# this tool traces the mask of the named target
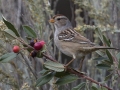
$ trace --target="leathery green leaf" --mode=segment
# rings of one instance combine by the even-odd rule
[[[23,26],[23,28],[28,35],[29,36],[35,38],[37,38],[37,36],[33,29],[28,26]]]
[[[99,90],[94,86],[93,87],[92,85],[91,90]]]
[[[10,39],[16,39],[16,35],[15,34],[12,30],[7,29],[5,30],[4,30],[6,37],[8,37]]]
[[[51,72],[47,74],[43,76],[41,76],[36,82],[36,86],[35,84],[36,87],[41,86],[47,83],[54,77],[54,73],[52,72]]]
[[[106,64],[97,64],[96,66],[101,69],[110,69],[108,68],[112,67]]]
[[[64,71],[64,67],[61,63],[50,61],[46,61],[44,64],[45,67],[49,69],[53,70],[57,72],[61,72]]]
[[[106,53],[108,57],[112,64],[113,64],[113,59],[111,53],[107,50],[106,49]]]
[[[4,22],[8,28],[9,29],[13,31],[16,35],[16,36],[20,37],[20,36],[18,32],[14,26],[14,25],[9,22],[2,16]]]
[[[0,62],[4,63],[8,62],[16,57],[17,54],[13,52],[9,53],[7,53],[1,56],[0,58]]]
[[[83,82],[81,83],[75,87],[71,89],[74,90],[83,90],[83,86],[84,88],[86,84],[87,83]]]
[[[58,79],[55,84],[59,85],[63,85],[69,83],[70,83],[78,79],[78,77],[74,75],[67,75],[63,77]]]
[[[114,74],[112,73],[110,74],[109,75],[105,77],[105,81],[108,81],[106,80],[110,79],[110,77]]]
[[[104,41],[107,45],[108,46],[110,47],[110,43],[109,40],[104,36],[106,35],[103,35],[103,39]]]

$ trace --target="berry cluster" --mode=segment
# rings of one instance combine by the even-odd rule
[[[43,40],[39,41],[35,40],[31,40],[30,43],[31,46],[34,47],[35,51],[34,49],[30,54],[30,56],[35,57],[37,56],[37,52],[40,50],[42,50],[43,46],[44,48],[45,42]]]
[[[35,57],[36,57],[39,50],[42,50],[45,44],[45,42],[43,40],[39,41],[35,39],[36,40],[31,40],[29,44],[29,45],[33,47],[34,49],[35,50],[31,51],[30,56]],[[13,47],[13,52],[15,53],[19,53],[20,49],[20,47],[16,45],[16,46]]]

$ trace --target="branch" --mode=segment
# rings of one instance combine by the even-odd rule
[[[77,71],[72,68],[68,67],[66,67],[66,71],[67,71],[78,76],[78,77],[82,77],[85,78],[85,79],[90,81],[100,86],[107,88],[109,90],[113,90],[107,86],[103,85],[91,78],[85,75],[84,74]],[[25,40],[22,40],[16,37],[13,38],[15,38],[21,42],[22,43],[29,47],[29,48],[34,49],[34,48],[29,45],[28,44],[23,41]],[[50,60],[54,62],[58,62],[58,61],[54,59],[43,53],[42,54],[43,56]],[[29,69],[32,71],[30,67],[29,68],[29,63],[28,65]],[[34,73],[34,72],[32,72],[34,76],[35,75],[36,76]],[[27,64],[27,63],[26,62],[26,64]]]
[[[77,71],[72,68],[68,67],[66,67],[66,71],[70,72],[69,73],[77,75],[79,77],[81,77],[94,83],[100,86],[107,88],[108,90],[112,90],[112,89],[105,85],[103,85],[93,79],[88,76],[84,75],[84,74]],[[43,55],[43,56],[52,61],[57,62],[59,61],[55,60],[52,58],[44,54]]]

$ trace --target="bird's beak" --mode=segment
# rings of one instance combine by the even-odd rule
[[[50,19],[49,21],[50,23],[54,23],[56,21],[54,19]]]

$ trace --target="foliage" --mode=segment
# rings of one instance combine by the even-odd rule
[[[28,26],[22,26],[27,36],[24,38],[21,37],[20,34],[13,24],[12,24],[4,18],[3,17],[4,24],[2,21],[2,26],[0,26],[0,27],[4,29],[0,29],[2,33],[0,37],[1,37],[0,41],[0,45],[4,48],[3,44],[6,43],[11,45],[11,47],[17,44],[18,45],[22,48],[23,48],[20,53],[16,54],[11,51],[7,51],[6,49],[3,49],[4,52],[1,53],[0,62],[1,63],[6,62],[11,64],[16,68],[18,67],[14,64],[14,58],[20,58],[21,62],[23,62],[29,70],[28,69],[28,73],[30,70],[30,75],[33,75],[28,79],[32,79],[32,85],[25,83],[20,87],[19,87],[18,83],[13,76],[8,75],[1,70],[0,73],[2,73],[2,74],[6,80],[4,80],[0,79],[1,82],[14,86],[17,90],[19,88],[21,89],[33,87],[36,88],[40,87],[40,88],[44,85],[48,84],[52,86],[53,87],[59,88],[61,86],[72,83],[72,82],[79,81],[81,78],[66,71],[66,69],[64,65],[60,63],[48,60],[50,58],[44,59],[43,57],[43,53],[48,53],[49,41],[51,42],[50,38],[45,38],[46,37],[44,30],[47,30],[45,22],[46,18],[49,18],[49,12],[52,13],[49,9],[49,5],[48,5],[46,0],[45,1],[45,2],[41,0],[40,1],[28,0],[29,4],[28,3],[29,6],[27,7],[31,7],[31,12],[36,28],[34,29]],[[95,20],[96,24],[95,26],[87,25],[79,26],[79,25],[75,29],[81,32],[85,31],[88,29],[95,31],[96,34],[95,39],[97,38],[98,39],[99,37],[99,41],[101,40],[105,46],[109,47],[113,47],[111,41],[105,36],[105,32],[108,31],[113,33],[118,32],[115,25],[112,26],[110,20],[108,20],[109,16],[108,8],[106,8],[108,4],[108,0],[102,1],[102,5],[100,9],[95,9],[92,5],[90,1],[84,0],[75,0],[75,4],[79,4],[79,8],[83,8],[87,10],[91,10],[89,12],[89,16]],[[95,58],[91,58],[97,62],[96,66],[99,71],[104,70],[105,70],[110,73],[104,77],[103,83],[104,82],[111,81],[111,83],[115,83],[111,80],[112,78],[116,82],[120,75],[120,53],[116,52],[114,52],[111,50],[107,50],[104,52],[96,52],[99,57]],[[38,51],[37,59],[43,58],[43,60],[47,60],[47,61],[43,61],[43,70],[40,72],[39,77],[37,76],[32,68],[29,63],[27,58],[31,57],[29,55],[33,49],[29,44],[30,39],[36,39],[40,40],[44,38],[48,41],[47,42],[45,48],[43,48],[43,50]],[[92,84],[87,82],[87,81],[83,82],[76,86],[71,89],[74,90],[79,90],[88,89],[88,88],[92,90],[106,90],[105,88],[93,85],[93,82]],[[23,72],[17,71],[18,69],[15,70],[19,77],[24,81],[22,77],[23,75],[24,77]],[[39,9],[43,7],[43,5],[47,5],[44,8],[47,16],[45,17],[43,13],[44,11],[43,9]],[[83,19],[76,19],[78,25],[79,23],[84,21],[78,21]],[[80,10],[76,10],[76,14],[82,11]],[[110,22],[108,25],[106,23]],[[43,4],[38,4],[41,3]],[[79,18],[81,17],[76,17]]]
[[[44,73],[42,70],[43,77],[42,75],[36,82],[36,86],[41,86],[49,82],[54,77],[58,78],[55,82],[56,85],[63,85],[69,83],[70,83],[77,80],[78,79],[80,78],[76,76],[71,74],[70,73],[61,75],[63,77],[56,77],[56,75],[59,71],[59,74],[65,72],[66,72],[65,69],[64,65],[61,64],[57,62],[49,61],[47,61],[43,64],[45,69]],[[106,49],[106,53],[107,57],[105,56],[100,57],[93,60],[98,60],[102,62],[100,63],[96,65],[98,68],[110,70],[111,68],[111,73],[107,76],[105,77],[105,81],[112,77],[114,69],[115,70],[117,71],[115,72],[119,72],[119,62],[118,65],[115,61],[116,56],[119,59],[118,55],[114,56],[112,55],[114,54],[107,50]],[[26,45],[22,47],[27,47],[33,49],[30,45],[29,47],[29,43],[25,43],[27,42],[23,41],[23,39],[19,39],[20,36],[19,35],[16,29],[10,31],[12,31],[12,33],[8,33],[7,31],[7,35],[8,34],[12,37],[14,38],[12,39],[16,39],[24,45]],[[3,62],[7,62],[11,60],[16,57],[17,57],[17,54],[16,54],[12,52],[11,53],[7,53],[3,55],[2,55],[0,59],[1,63]],[[31,38],[36,38],[37,35],[36,34],[29,26],[23,26],[23,27],[27,33],[27,35]],[[111,43],[104,35],[100,35],[102,39],[100,40],[103,40],[104,44],[108,45],[109,48],[111,44]],[[81,83],[81,84],[73,88],[73,90],[78,90],[83,88],[84,85],[85,87],[85,83]],[[3,20],[8,28],[14,27],[13,26],[10,22],[6,21],[3,17]],[[95,29],[97,33],[101,34],[101,31],[100,33],[99,28],[95,28]],[[94,87],[91,88],[94,89],[99,90]],[[115,69],[116,67],[115,68],[116,64],[118,69]],[[19,53],[19,54],[24,55],[20,53],[23,53],[21,52]],[[31,52],[29,51],[28,51],[29,53]],[[34,74],[33,71],[32,73]],[[30,70],[32,70],[31,68]],[[24,56],[23,57],[24,59]],[[101,60],[102,58],[102,61]],[[112,67],[113,66],[115,67]],[[119,73],[118,74],[119,76]]]

